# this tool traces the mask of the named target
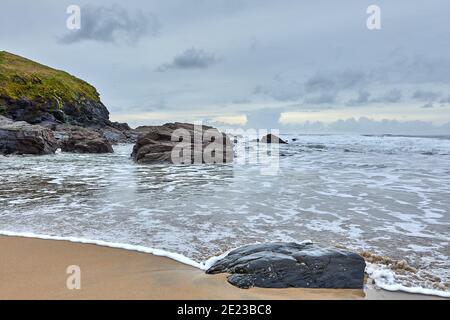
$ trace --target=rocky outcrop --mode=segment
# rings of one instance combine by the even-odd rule
[[[1,50],[0,55],[0,114],[16,121],[25,121],[32,124],[49,123],[65,123],[82,126],[98,125],[103,126],[110,125],[108,110],[100,100],[100,96],[96,89],[86,82],[71,75],[66,72],[48,67],[19,56]]]
[[[112,153],[113,149],[110,143],[100,132],[76,126],[64,125],[56,127],[55,135],[62,152],[83,153]]]
[[[99,93],[92,85],[63,71],[54,69],[22,57],[0,50],[0,114],[15,121],[25,121],[31,124],[38,124],[49,129],[53,130],[62,125],[77,126],[87,128],[92,131],[98,131],[103,138],[93,134],[86,134],[80,129],[68,143],[67,148],[76,152],[108,152],[111,148],[101,140],[105,138],[111,143],[135,143],[138,135],[126,124],[109,121],[109,111],[101,101]]]
[[[225,134],[221,133],[215,128],[207,126],[194,126],[193,124],[181,123],[170,123],[160,126],[149,126],[136,129],[141,132],[133,149],[132,157],[139,163],[148,163],[146,164],[159,163],[189,164],[196,163],[225,163],[233,161],[233,150],[231,141]]]
[[[22,121],[16,122],[2,116],[0,116],[0,154],[8,155],[11,154],[19,154],[17,155],[29,154],[38,155],[51,154],[55,152],[57,148],[57,144],[52,131],[39,125],[32,125]]]
[[[25,121],[31,124],[52,123],[67,123],[81,126],[98,125],[105,126],[110,124],[109,117],[109,113],[107,109],[101,102],[97,101],[83,100],[67,102],[63,102],[56,100],[52,100],[48,101],[43,99],[37,98],[32,100],[25,98],[13,99],[6,97],[0,97],[0,103],[5,110],[4,115],[16,121]]]
[[[259,287],[268,288],[286,288],[290,287],[303,288],[338,288],[359,289],[363,287],[364,280],[365,260],[357,254],[339,249],[319,247],[311,243],[268,243],[266,244],[248,245],[232,251],[224,258],[220,260],[207,270],[207,274],[229,273],[228,280],[231,284],[241,288]]]
[[[288,143],[275,135],[271,134],[269,134],[267,135],[262,137],[259,141],[259,142],[264,143],[273,143],[286,144]]]

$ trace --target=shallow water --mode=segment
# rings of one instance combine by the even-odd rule
[[[302,241],[308,239],[323,245],[342,245],[358,251],[365,250],[395,259],[404,259],[419,271],[413,274],[397,272],[392,282],[406,286],[450,290],[450,140],[429,138],[342,136],[290,136],[283,136],[290,140],[296,137],[297,141],[281,147],[278,175],[261,175],[261,166],[253,164],[201,165],[197,166],[137,165],[130,159],[131,145],[115,145],[115,153],[110,155],[83,155],[62,153],[42,157],[26,156],[0,157],[0,230],[62,236],[68,236],[151,247],[179,253],[199,262],[226,250],[250,243],[270,241]]]

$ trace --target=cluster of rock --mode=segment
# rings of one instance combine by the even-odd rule
[[[27,59],[4,51],[0,51],[0,122],[0,154],[46,154],[53,153],[59,148],[64,152],[91,153],[113,153],[112,145],[119,143],[135,143],[132,156],[137,163],[173,162],[186,164],[193,163],[226,163],[233,161],[233,146],[228,136],[209,126],[200,126],[184,123],[170,123],[159,126],[140,127],[134,130],[124,123],[110,122],[109,111],[101,101],[99,93],[92,85],[65,72],[48,67]],[[270,134],[259,141],[266,143],[287,143],[276,136]]]
[[[24,99],[13,100],[2,98],[0,102],[0,106],[6,110],[4,114],[10,119],[44,127],[56,132],[67,131],[67,134],[73,134],[78,129],[80,132],[75,136],[84,139],[87,144],[90,137],[87,133],[88,129],[92,134],[92,139],[98,142],[98,134],[102,135],[109,145],[112,144],[136,142],[137,134],[125,123],[110,122],[109,117],[109,112],[102,102],[95,102],[87,100],[74,103],[66,103],[59,108],[55,108],[53,103],[47,103],[41,102],[36,105],[36,102]],[[104,151],[109,146],[104,145]]]
[[[132,157],[139,163],[150,163],[173,162],[172,152],[175,146],[179,146],[180,142],[184,142],[183,152],[190,151],[190,156],[186,158],[181,154],[180,158],[184,159],[183,164],[208,162],[207,157],[209,151],[209,159],[213,159],[214,163],[225,163],[233,161],[233,148],[230,139],[224,134],[212,127],[206,126],[197,126],[185,123],[170,123],[159,126],[149,126],[132,129],[126,124],[112,123],[112,126],[102,126],[98,125],[89,127],[78,126],[66,123],[48,122],[37,124],[32,124],[25,121],[15,121],[0,115],[0,154],[8,155],[13,154],[29,154],[40,155],[53,153],[60,148],[62,152],[85,153],[113,153],[112,145],[119,143],[136,143],[133,149]],[[213,143],[222,148],[213,148],[211,143]]]
[[[59,125],[53,130],[40,125],[36,125],[30,124],[24,121],[14,121],[6,117],[0,116],[0,154],[9,155],[13,154],[22,155],[28,154],[39,155],[52,154],[59,148],[63,152],[86,153],[109,153],[113,152],[112,145],[101,132],[81,127],[69,125]]]
[[[178,164],[223,163],[231,162],[233,159],[233,148],[229,137],[212,127],[181,123],[168,123],[161,126],[154,126],[140,127],[135,130],[142,132],[139,136],[133,150],[132,156],[136,162],[149,164],[152,163],[162,163],[166,162]]]
[[[209,274],[229,273],[228,280],[231,284],[241,288],[259,287],[268,288],[327,288],[350,289],[363,289],[365,274],[365,260],[358,254],[335,248],[322,248],[310,243],[267,243],[245,246],[232,251],[225,257],[217,262],[205,272]]]

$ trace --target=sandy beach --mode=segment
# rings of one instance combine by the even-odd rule
[[[438,299],[434,297],[371,289],[361,290],[297,289],[268,289],[254,288],[245,290],[234,287],[226,281],[226,275],[206,275],[203,271],[168,258],[125,250],[71,242],[0,236],[0,299],[245,299]],[[65,284],[70,275],[66,273],[67,266],[76,265],[81,268],[81,290],[69,290]]]

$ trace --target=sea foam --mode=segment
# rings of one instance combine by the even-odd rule
[[[156,256],[166,257],[187,265],[204,270],[208,269],[212,264],[221,257],[213,257],[202,263],[199,263],[183,255],[159,249],[137,245],[109,242],[98,240],[87,239],[75,237],[64,237],[47,235],[43,235],[31,233],[21,233],[6,231],[0,231],[0,235],[4,236],[28,238],[32,238],[45,240],[66,241],[76,243],[98,245],[98,246],[122,249],[139,252],[152,254]]]
[[[418,287],[413,286],[411,287],[403,285],[397,282],[395,273],[391,270],[385,266],[377,264],[367,263],[365,272],[368,274],[369,278],[373,280],[376,286],[382,289],[389,291],[401,291],[409,293],[429,295],[433,295],[448,298],[450,298],[450,292],[441,290],[428,288]]]

